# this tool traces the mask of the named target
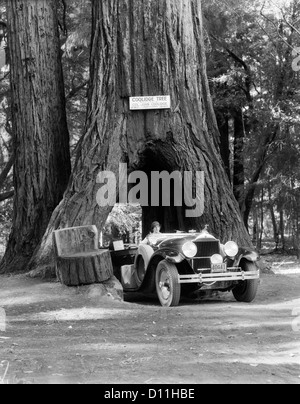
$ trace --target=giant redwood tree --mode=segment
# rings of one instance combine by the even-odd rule
[[[42,244],[32,262],[32,266],[43,264],[43,260],[51,249],[51,231],[56,228],[95,223],[100,229],[105,222],[111,208],[104,209],[97,206],[96,196],[98,191],[97,176],[100,171],[107,170],[118,173],[120,162],[127,162],[129,171],[140,170],[149,173],[153,171],[203,171],[205,175],[205,209],[202,217],[194,219],[185,218],[184,209],[176,208],[151,207],[143,209],[145,225],[156,218],[163,222],[164,231],[191,228],[198,229],[209,223],[212,232],[224,240],[234,238],[245,244],[251,243],[239,214],[239,208],[231,190],[218,150],[219,135],[210,95],[206,71],[206,64],[202,25],[201,0],[94,0],[92,4],[93,12],[91,55],[91,76],[86,131],[78,146],[76,163],[70,184],[64,199],[53,215]],[[171,110],[131,111],[129,107],[129,96],[171,95]]]
[[[44,234],[53,211],[61,200],[68,183],[71,168],[70,163],[69,140],[65,110],[64,87],[61,62],[60,46],[56,8],[56,0],[7,0],[7,9],[8,31],[11,74],[13,137],[13,143],[15,159],[14,166],[14,185],[15,189],[13,225],[5,256],[1,264],[1,272],[20,271],[26,269],[27,264]]]

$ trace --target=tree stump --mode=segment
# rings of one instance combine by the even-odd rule
[[[96,226],[86,226],[54,231],[54,243],[57,257],[56,262],[56,266],[57,276],[60,282],[68,286],[75,286],[88,285],[96,283],[102,283],[110,279],[113,275],[113,267],[109,250],[100,250],[98,247],[99,235]]]
[[[57,257],[57,275],[60,282],[65,285],[70,286],[90,285],[96,283],[102,283],[110,279],[113,275],[113,268],[110,253],[108,250],[99,251],[97,252],[80,253],[68,256]]]

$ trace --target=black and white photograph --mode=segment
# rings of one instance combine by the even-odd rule
[[[203,385],[286,385],[300,384],[300,2],[296,0],[0,0],[0,385],[50,385],[95,384],[100,386],[99,399],[118,399],[133,402],[145,399],[201,399]]]

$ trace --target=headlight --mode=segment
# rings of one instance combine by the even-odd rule
[[[212,265],[216,265],[223,264],[223,258],[220,254],[216,254],[211,257],[211,261]]]
[[[239,249],[237,244],[235,242],[231,241],[227,243],[226,243],[224,247],[224,251],[227,256],[230,257],[235,257],[238,253]]]
[[[183,245],[182,250],[183,254],[188,258],[194,258],[197,254],[198,250],[196,245],[192,242],[188,242]]]

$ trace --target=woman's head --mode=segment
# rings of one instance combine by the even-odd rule
[[[159,233],[161,229],[161,226],[159,222],[156,221],[152,223],[151,228],[151,233]]]

